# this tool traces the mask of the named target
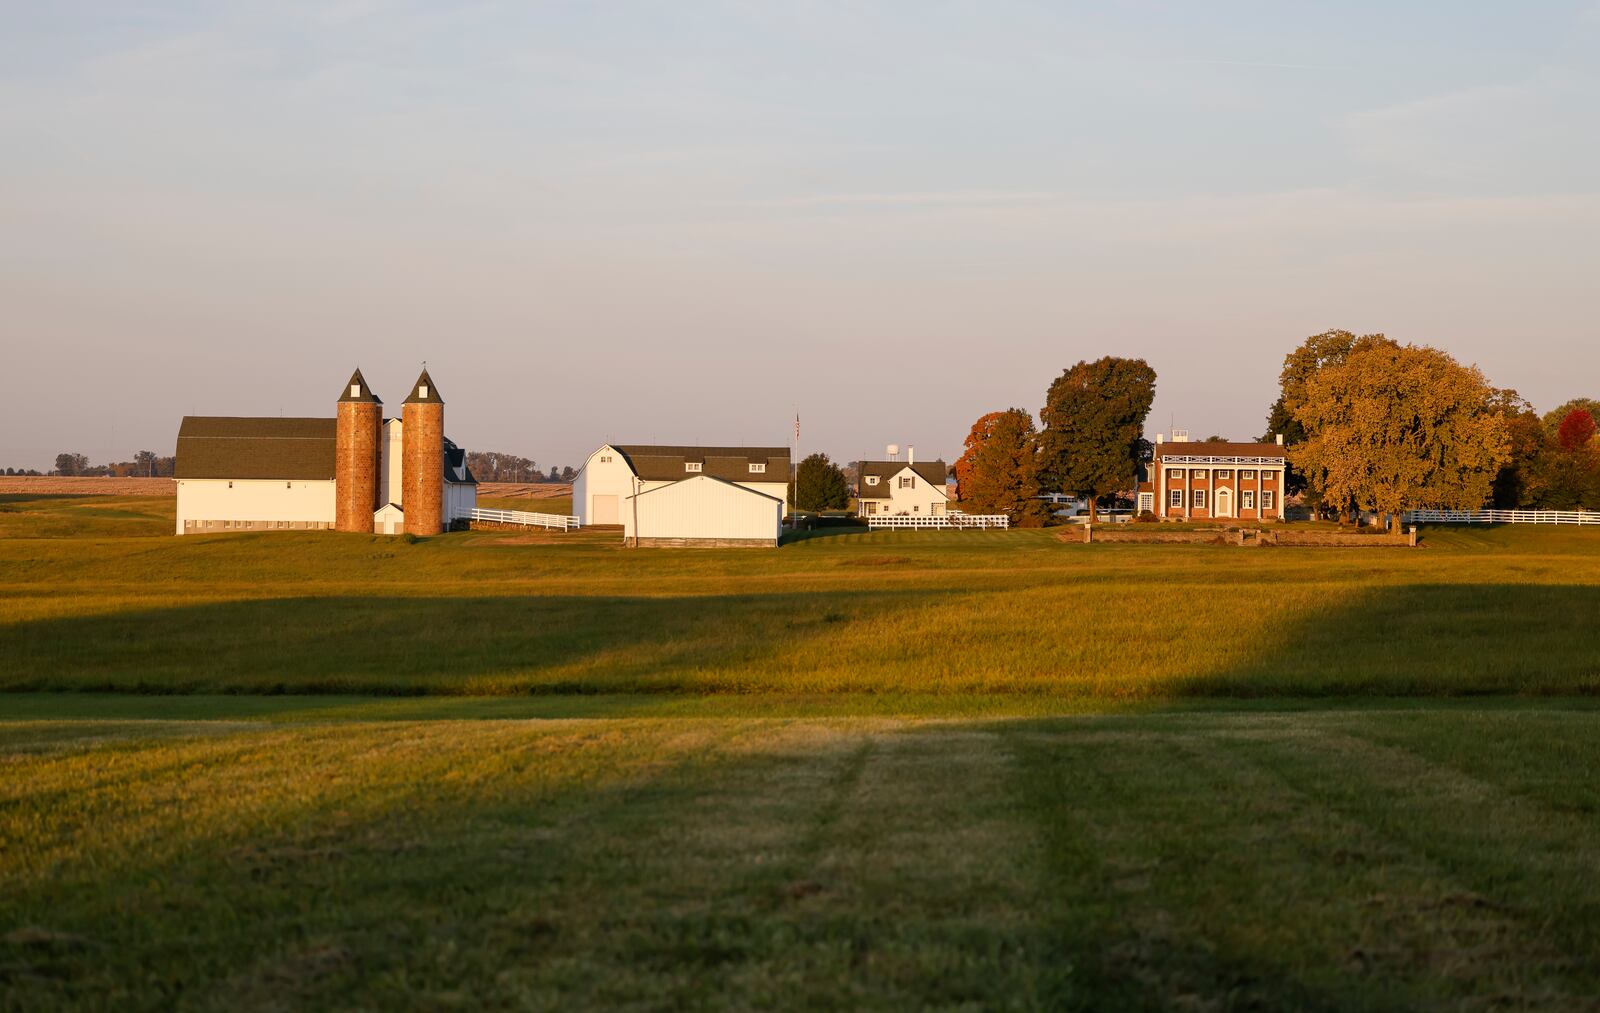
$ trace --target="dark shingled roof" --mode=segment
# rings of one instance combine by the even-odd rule
[[[405,400],[404,404],[429,403],[443,404],[442,398],[426,369],[424,369],[413,386],[409,395]],[[421,394],[426,387],[426,395]]]
[[[344,388],[342,396],[337,400],[342,403],[350,403],[354,402],[383,404],[375,394],[365,380],[358,367]],[[351,394],[352,388],[357,389],[359,393]]]
[[[220,417],[183,417],[178,434],[175,473],[177,479],[243,479],[330,480],[334,479],[336,451],[336,419],[324,418]]]
[[[1255,457],[1267,457],[1286,458],[1285,447],[1272,443],[1197,442],[1162,443],[1154,448],[1155,457],[1182,456]]]
[[[948,466],[941,460],[913,464],[901,461],[859,461],[858,499],[889,499],[892,492],[887,480],[909,467],[920,477],[944,492],[948,474]],[[867,476],[876,476],[881,480],[877,486],[870,486],[864,481]]]
[[[708,447],[629,445],[611,445],[624,456],[640,479],[647,481],[676,481],[698,474],[735,482],[765,481],[787,483],[790,477],[790,452],[788,448],[757,447]],[[748,469],[751,463],[766,464],[765,474],[751,474]],[[690,462],[702,463],[702,471],[693,473],[685,471],[685,464]]]
[[[331,480],[335,479],[337,420],[333,418],[224,417],[183,417],[177,439],[176,479],[234,479]],[[466,451],[445,438],[442,465],[444,478],[449,482],[479,484],[466,463]]]

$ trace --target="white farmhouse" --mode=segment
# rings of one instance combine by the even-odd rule
[[[892,515],[944,516],[948,512],[949,501],[946,487],[947,465],[941,460],[917,464],[913,461],[863,461],[858,464],[857,515],[862,517]]]
[[[692,447],[608,444],[591,453],[573,483],[573,510],[582,525],[622,525],[629,545],[777,545],[787,498],[791,456],[787,448]]]

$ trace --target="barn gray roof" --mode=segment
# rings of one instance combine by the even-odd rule
[[[330,418],[200,417],[183,417],[177,441],[175,477],[179,479],[269,479],[330,480],[334,478],[336,447],[336,419]]]
[[[759,447],[706,447],[639,445],[616,445],[612,447],[624,456],[640,479],[647,481],[675,481],[696,474],[738,482],[748,482],[753,479],[748,467],[752,463],[765,464],[765,482],[789,482],[790,452],[788,448]],[[702,464],[702,471],[697,473],[686,472],[685,465],[692,462]]]
[[[331,418],[235,417],[186,416],[180,423],[174,477],[180,479],[255,479],[323,481],[335,479],[337,419]],[[478,484],[466,463],[466,452],[446,438],[441,464],[447,482]]]

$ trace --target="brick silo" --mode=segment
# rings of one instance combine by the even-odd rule
[[[336,508],[335,528],[339,531],[372,533],[374,529],[373,514],[378,505],[380,450],[383,414],[382,401],[371,391],[358,368],[347,384],[337,404],[335,480]]]
[[[420,535],[439,534],[443,529],[444,435],[443,419],[444,404],[425,368],[402,407],[402,506],[405,532]]]

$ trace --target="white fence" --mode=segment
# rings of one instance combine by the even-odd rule
[[[472,521],[501,523],[534,527],[555,528],[563,530],[571,530],[580,528],[579,519],[575,516],[532,512],[475,508],[468,514]]]
[[[1428,510],[1409,511],[1401,515],[1404,523],[1519,524],[1555,524],[1600,525],[1600,511],[1564,511],[1483,509],[1474,511]]]
[[[969,515],[958,512],[945,515],[868,515],[865,520],[869,529],[1006,529],[1010,527],[1008,515]]]

